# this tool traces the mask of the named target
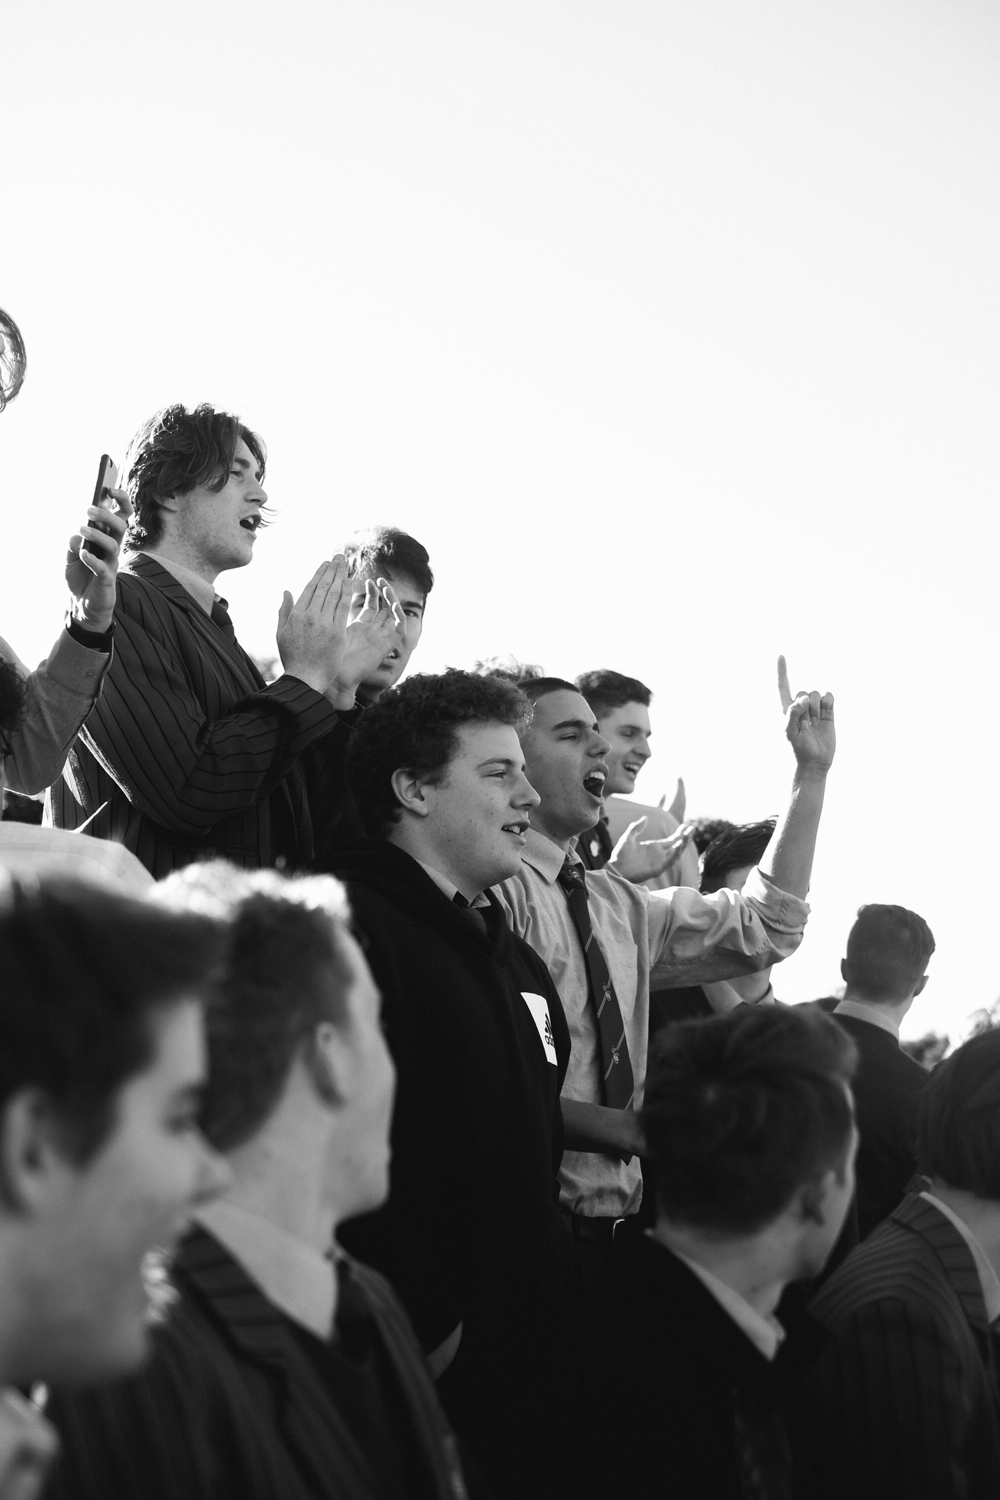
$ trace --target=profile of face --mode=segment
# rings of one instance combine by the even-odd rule
[[[396,792],[419,825],[417,831],[429,862],[447,873],[466,894],[481,892],[519,871],[530,815],[540,799],[526,776],[521,745],[514,727],[496,723],[462,725],[457,732],[457,748],[438,782],[416,782],[405,772],[394,773]]]
[[[802,1231],[799,1246],[799,1266],[796,1279],[810,1279],[819,1275],[826,1264],[843,1228],[855,1190],[855,1161],[859,1140],[857,1128],[852,1123],[850,1140],[841,1169],[829,1169],[823,1175],[816,1189],[816,1200],[812,1206],[812,1212],[802,1220]]]
[[[390,1132],[396,1073],[380,1024],[381,997],[361,949],[353,937],[342,928],[337,939],[351,975],[345,997],[346,1026],[325,1025],[319,1029],[318,1045],[326,1054],[337,1103],[329,1161],[332,1191],[340,1220],[379,1208],[389,1192]]]
[[[607,753],[608,775],[604,794],[630,795],[634,790],[636,778],[650,756],[649,739],[652,732],[648,708],[641,703],[633,702],[609,710],[599,718],[599,732],[611,747]]]
[[[225,571],[245,566],[252,561],[256,535],[261,523],[261,510],[268,498],[261,484],[261,469],[244,439],[239,439],[225,485],[221,490],[213,491],[204,484],[164,502],[164,509],[171,513],[165,519],[165,530],[179,559],[196,571],[213,576]]]
[[[373,702],[389,687],[394,685],[403,674],[420,639],[426,604],[426,597],[414,580],[405,573],[384,570],[379,576],[384,577],[396,591],[405,621],[404,630],[389,653],[368,678],[359,685],[358,696],[364,702]],[[352,595],[348,620],[353,621],[359,616],[364,606],[366,581],[375,581],[375,574],[363,573],[350,580]]]
[[[594,714],[580,692],[561,689],[542,696],[535,705],[532,721],[522,740],[527,777],[541,799],[538,807],[532,814],[532,825],[560,843],[594,826],[599,821],[608,772],[609,742],[599,732]]]
[[[30,1202],[32,1218],[30,1284],[34,1309],[23,1379],[45,1378],[73,1384],[111,1377],[139,1366],[147,1352],[149,1305],[141,1268],[151,1250],[171,1250],[196,1209],[225,1189],[230,1179],[228,1168],[202,1137],[197,1124],[200,1095],[205,1078],[205,1054],[201,1005],[185,1000],[163,1008],[151,1020],[155,1050],[148,1066],[121,1086],[112,1133],[82,1167],[70,1161],[50,1139],[39,1154],[32,1175],[22,1171],[19,1182]]]

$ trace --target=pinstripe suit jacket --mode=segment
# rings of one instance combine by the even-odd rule
[[[54,824],[125,844],[157,878],[194,860],[221,856],[248,868],[284,863],[291,869],[309,864],[313,853],[313,821],[328,814],[312,805],[303,752],[340,757],[350,732],[323,695],[289,675],[268,686],[234,637],[214,622],[175,578],[150,556],[133,556],[118,574],[114,653],[102,694],[49,798]]]
[[[1000,1391],[997,1380],[995,1333],[988,1327],[979,1276],[968,1246],[948,1219],[918,1194],[913,1194],[860,1245],[824,1286],[809,1310],[832,1334],[808,1383],[794,1420],[795,1444],[801,1468],[801,1494],[809,1500],[876,1500],[995,1500],[1000,1494]]]
[[[185,1238],[172,1274],[180,1298],[154,1336],[153,1358],[140,1374],[94,1391],[53,1398],[48,1411],[61,1436],[61,1454],[46,1494],[48,1500],[383,1500],[377,1477],[311,1359],[284,1318],[216,1239],[200,1228]],[[430,1500],[464,1500],[466,1490],[454,1442],[410,1326],[386,1280],[349,1259],[342,1266],[341,1296],[374,1318],[376,1337],[392,1369],[423,1472],[409,1475],[412,1493]]]

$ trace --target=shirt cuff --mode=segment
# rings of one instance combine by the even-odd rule
[[[810,913],[809,903],[779,888],[772,879],[755,866],[751,869],[742,889],[742,895],[763,912],[772,927],[790,932],[800,931],[805,926]]]
[[[66,622],[66,629],[71,638],[81,645],[90,649],[109,654],[112,650],[114,630],[114,622],[106,632],[97,632],[86,630],[75,617],[69,616]]]

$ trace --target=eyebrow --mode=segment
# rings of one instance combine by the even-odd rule
[[[487,766],[494,765],[509,767],[517,767],[523,763],[509,757],[498,757],[489,757],[477,765],[476,769],[482,769]]]
[[[596,730],[597,726],[596,721],[591,723],[579,718],[562,720],[551,727],[553,731],[560,730],[564,728],[578,728],[586,730]]]
[[[233,466],[248,470],[252,469],[253,467],[249,460],[236,456],[233,460]],[[261,470],[258,466],[254,471],[254,477],[259,483],[261,476]]]

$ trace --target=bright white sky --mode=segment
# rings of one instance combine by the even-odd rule
[[[252,568],[222,580],[245,646],[269,654],[278,603],[358,524],[399,523],[427,544],[438,577],[416,666],[433,669],[508,650],[562,675],[609,665],[654,688],[655,755],[637,789],[650,802],[685,775],[691,810],[749,820],[781,808],[791,771],[773,680],[776,653],[787,653],[794,684],[836,692],[840,738],[817,860],[807,941],[775,978],[786,1000],[830,993],[855,909],[868,900],[901,902],[923,913],[939,941],[930,983],[907,1028],[952,1027],[1000,993],[995,886],[1000,825],[995,672],[1000,306],[1000,10],[988,0],[444,0],[255,1],[36,0],[4,9],[0,27],[4,82],[0,302],[19,320],[29,348],[29,379],[0,422],[0,502],[8,519],[1,629],[26,659],[43,656],[59,625],[64,542],[87,504],[102,450],[120,459],[139,420],[167,402],[208,400],[237,411],[266,438],[275,526],[261,537]]]

